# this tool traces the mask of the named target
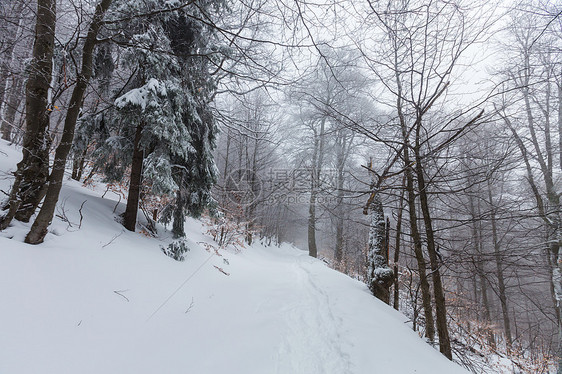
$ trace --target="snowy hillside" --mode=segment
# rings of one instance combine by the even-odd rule
[[[67,217],[72,226],[57,217],[43,245],[32,246],[21,243],[27,228],[18,222],[0,234],[0,373],[14,374],[25,373],[105,373],[206,373],[282,374],[405,373],[465,373],[463,369],[448,361],[409,328],[404,317],[370,295],[365,285],[326,267],[324,263],[289,245],[274,247],[253,246],[240,251],[207,251],[203,243],[214,244],[199,221],[187,221],[190,249],[184,262],[177,262],[165,256],[159,248],[172,240],[164,230],[158,240],[126,231],[113,218],[125,209],[121,203],[113,214],[116,202],[110,192],[102,199],[103,190],[93,191],[68,180],[61,194],[59,215]],[[7,191],[10,182],[8,174],[19,160],[19,152],[2,141],[0,148],[0,189]],[[83,203],[80,229],[80,208]]]

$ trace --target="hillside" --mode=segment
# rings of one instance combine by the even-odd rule
[[[203,243],[213,244],[202,222],[188,220],[190,250],[184,262],[177,262],[165,256],[159,248],[172,240],[162,227],[158,240],[124,230],[114,217],[125,208],[121,203],[113,214],[116,202],[110,192],[102,199],[103,187],[88,189],[75,182],[67,181],[61,194],[59,215],[67,217],[71,225],[57,217],[43,245],[32,246],[21,243],[28,227],[18,222],[0,234],[0,332],[0,373],[82,373],[246,373],[336,374],[349,373],[465,373],[463,369],[448,361],[421,339],[406,325],[406,318],[371,296],[365,285],[331,269],[293,246],[265,247],[258,244],[241,250],[207,251]],[[10,181],[7,176],[19,159],[19,152],[2,141],[0,149],[0,189],[7,191]],[[81,224],[79,209],[83,202]]]

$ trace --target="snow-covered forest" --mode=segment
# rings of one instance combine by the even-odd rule
[[[0,2],[0,297],[0,373],[154,373],[364,373],[373,372],[422,373],[562,373],[562,211],[562,2],[543,0],[502,1],[466,0],[12,0]]]

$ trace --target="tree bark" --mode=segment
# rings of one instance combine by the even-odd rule
[[[394,272],[394,284],[393,301],[393,305],[394,309],[399,310],[399,273],[398,264],[400,256],[400,250],[402,230],[402,220],[404,208],[403,206],[404,202],[404,188],[406,183],[405,179],[406,177],[404,174],[402,181],[402,189],[400,193],[400,197],[399,202],[396,229],[395,245],[394,256],[394,264],[393,268]]]
[[[408,131],[402,109],[402,99],[400,94],[397,98],[397,108],[399,116],[403,146],[403,158],[406,166],[405,170],[406,196],[410,225],[410,234],[413,241],[414,252],[416,259],[420,280],[420,286],[422,294],[422,303],[426,326],[425,335],[432,343],[435,338],[435,330],[431,299],[431,293],[426,271],[426,262],[423,253],[421,236],[418,227],[416,209],[416,199],[414,185],[414,176],[411,166],[412,162],[410,159],[409,150]],[[399,93],[401,93],[401,83],[397,75],[396,81],[399,88]]]
[[[183,199],[185,198],[180,189],[176,193],[176,206],[173,212],[173,217],[172,232],[174,239],[180,238],[185,236],[185,230],[184,226],[185,220],[185,214],[183,209],[184,203]],[[182,182],[183,180],[183,174],[182,176]],[[134,225],[132,231],[134,231]]]
[[[131,172],[129,189],[126,208],[123,218],[123,223],[125,228],[130,231],[135,231],[139,200],[142,181],[142,173],[144,154],[140,144],[143,126],[141,122],[137,127],[134,142],[134,147],[131,168]]]
[[[76,181],[80,181],[82,177],[85,165],[87,150],[87,148],[82,151],[82,152],[79,157],[74,159],[73,164],[73,169],[71,178]]]
[[[344,171],[349,148],[344,129],[339,129],[336,141],[337,184],[336,199],[336,242],[334,254],[334,261],[336,266],[339,268],[343,259],[344,243],[344,217],[345,213],[344,208]]]
[[[316,192],[314,189],[311,193],[309,204],[308,230],[308,242],[309,256],[317,258],[316,230]]]
[[[558,82],[557,84],[558,92],[558,158],[560,167],[562,168],[562,82]]]
[[[426,271],[426,261],[423,254],[421,237],[418,226],[417,221],[415,194],[413,182],[413,176],[410,167],[405,170],[406,176],[406,185],[408,209],[410,225],[410,234],[412,238],[414,246],[414,253],[416,258],[420,280],[420,286],[422,294],[422,307],[423,305],[426,328],[425,335],[432,343],[435,338],[435,331],[430,289]],[[410,163],[407,151],[405,149],[405,160],[408,165]]]
[[[0,229],[6,228],[13,218],[27,223],[34,213],[44,194],[49,171],[49,151],[50,141],[48,135],[49,124],[48,95],[52,76],[54,43],[56,20],[56,0],[38,0],[33,53],[29,76],[26,86],[26,130],[24,136],[22,151],[23,157],[17,167],[8,205],[9,211],[0,224]]]
[[[36,244],[42,243],[53,218],[55,208],[59,197],[65,170],[66,161],[72,145],[77,120],[83,103],[83,99],[92,73],[93,52],[95,47],[97,37],[105,13],[112,1],[113,0],[102,0],[96,8],[93,20],[90,26],[83,49],[82,62],[82,69],[75,86],[69,103],[69,108],[66,117],[62,137],[60,143],[57,148],[52,171],[49,177],[49,182],[47,191],[43,205],[28,234],[25,239],[25,243]]]
[[[430,213],[424,174],[423,171],[423,161],[420,154],[420,135],[421,119],[419,119],[416,130],[416,143],[414,149],[414,153],[416,161],[415,167],[419,194],[420,204],[424,221],[428,253],[431,267],[436,309],[436,324],[439,340],[440,352],[452,361],[452,354],[450,340],[447,323],[447,317],[444,292],[440,272],[440,266],[434,236],[433,224]]]
[[[368,257],[367,260],[368,275],[367,273],[368,285],[373,295],[388,305],[390,301],[390,293],[389,291],[394,279],[393,271],[388,267],[388,255],[387,224],[385,219],[383,207],[378,191],[374,191],[374,198],[371,204]]]
[[[316,203],[319,185],[320,185],[321,170],[323,159],[324,133],[325,119],[321,120],[320,133],[315,135],[314,149],[311,174],[311,193],[309,203],[308,232],[308,243],[309,255],[316,258],[318,254],[316,240]]]

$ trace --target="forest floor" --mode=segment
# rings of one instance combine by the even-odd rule
[[[37,246],[25,245],[23,239],[30,225],[17,222],[0,235],[0,373],[18,374],[57,373],[120,373],[202,373],[278,374],[467,373],[461,367],[447,360],[411,330],[405,317],[373,297],[365,285],[327,267],[323,262],[288,244],[266,247],[259,243],[245,248],[218,249],[201,221],[187,220],[189,251],[184,262],[176,262],[160,251],[172,241],[171,234],[160,225],[158,238],[125,231],[115,218],[124,210],[124,204],[111,190],[102,198],[106,185],[85,188],[79,182],[67,181],[62,189],[58,212],[44,243]],[[8,191],[10,183],[9,175],[21,157],[19,151],[0,141],[0,190]]]

